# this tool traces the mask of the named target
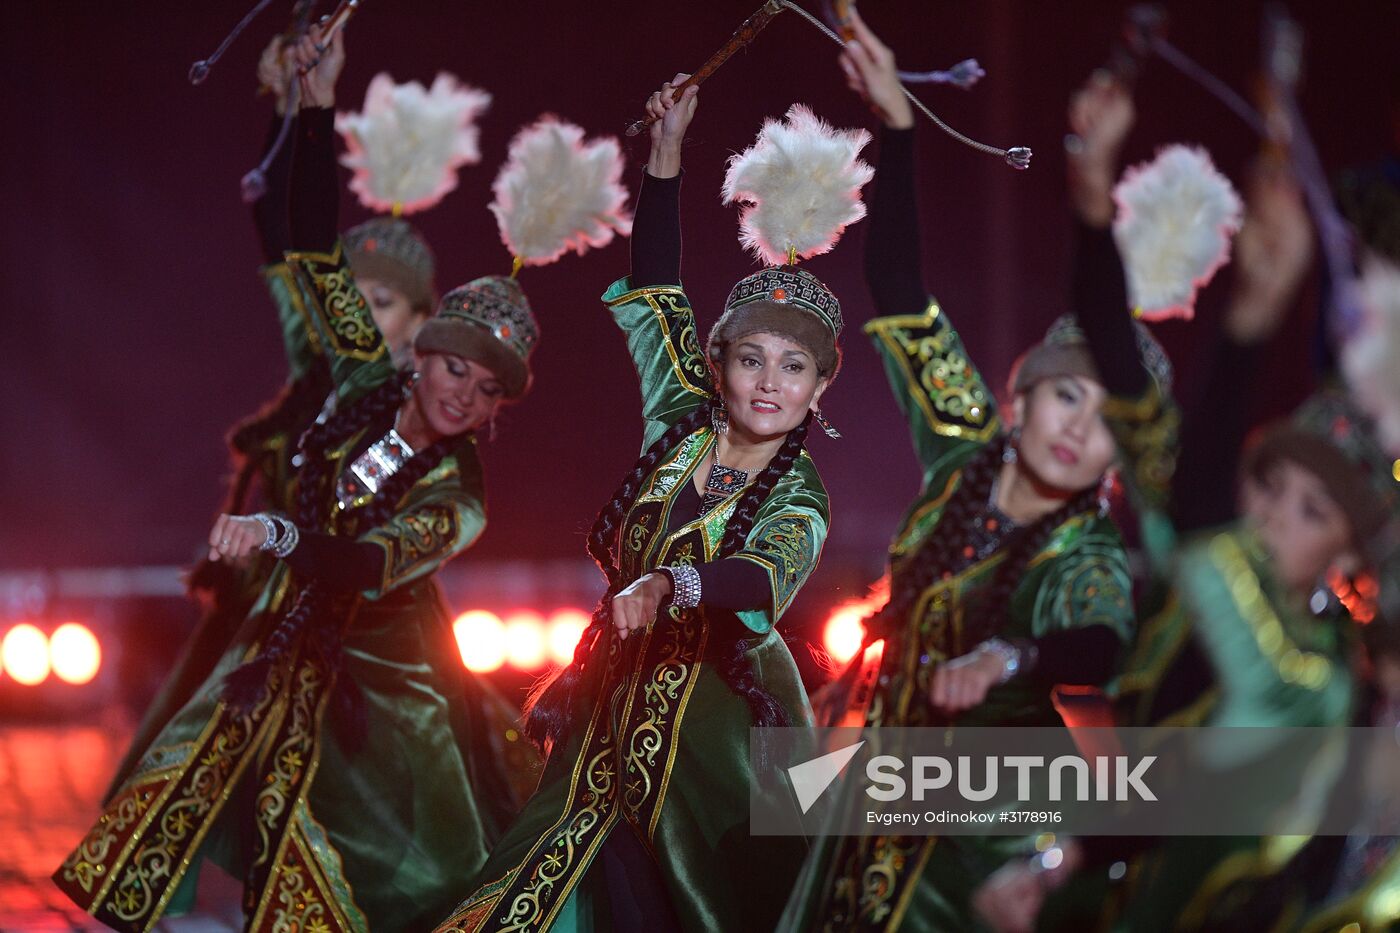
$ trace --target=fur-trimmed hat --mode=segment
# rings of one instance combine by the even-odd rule
[[[715,366],[721,365],[726,349],[742,337],[757,333],[775,333],[790,339],[802,346],[812,355],[822,376],[834,380],[840,366],[841,356],[838,340],[843,324],[839,302],[833,293],[810,272],[792,267],[773,267],[763,269],[744,278],[735,285],[726,301],[724,313],[711,330],[707,343],[707,354]]]
[[[504,385],[507,397],[514,399],[524,395],[533,379],[528,360],[539,337],[539,328],[526,296],[515,279],[502,276],[486,276],[454,289],[444,296],[436,315],[423,324],[415,336],[414,347],[419,353],[436,352],[450,353],[479,362],[491,370]]]

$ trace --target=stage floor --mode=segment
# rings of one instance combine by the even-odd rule
[[[79,725],[0,725],[0,929],[9,933],[40,931],[97,931],[106,929],[67,900],[48,878],[97,816],[100,798],[124,750],[134,725],[125,712],[115,711],[101,720]],[[218,872],[205,871],[201,880],[200,899],[195,912],[182,918],[163,921],[156,929],[165,933],[233,933],[241,928],[238,887],[232,879]]]

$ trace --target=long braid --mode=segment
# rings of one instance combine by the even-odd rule
[[[296,523],[304,529],[318,530],[324,527],[328,517],[330,498],[326,487],[334,466],[324,455],[331,447],[346,440],[375,421],[387,418],[402,404],[404,392],[410,378],[409,374],[400,373],[395,375],[351,405],[339,410],[323,423],[315,425],[302,437],[300,446],[304,461],[298,476],[298,493],[296,505]]]
[[[900,631],[920,597],[939,575],[949,573],[958,565],[969,542],[969,535],[978,514],[985,506],[1000,466],[1007,439],[1003,436],[977,451],[963,467],[960,483],[946,504],[935,528],[927,534],[916,551],[892,568],[889,600],[883,607],[865,621],[867,643]]]
[[[813,415],[809,412],[803,422],[789,433],[778,452],[741,497],[728,521],[716,560],[733,555],[743,548],[761,507],[779,481],[790,471],[802,453]],[[747,639],[739,638],[717,664],[717,671],[726,685],[747,702],[752,713],[754,725],[762,727],[791,725],[788,712],[771,693],[759,684],[747,653]]]
[[[573,662],[536,686],[526,704],[526,733],[540,745],[556,744],[566,733],[575,698],[588,659],[604,639],[614,597],[626,583],[612,553],[620,527],[644,482],[664,456],[680,442],[709,421],[715,402],[711,399],[674,425],[643,454],[619,485],[612,498],[596,518],[587,540],[587,549],[609,583],[575,649]],[[717,559],[732,555],[743,547],[760,508],[780,479],[790,470],[803,450],[812,415],[808,415],[787,437],[779,451],[741,497],[728,521]],[[746,653],[747,641],[740,638],[716,667],[723,681],[749,704],[757,726],[788,725],[787,712],[775,698],[758,684]]]
[[[375,421],[386,417],[401,404],[408,374],[399,374],[305,433],[300,444],[304,459],[299,475],[295,522],[299,527],[309,530],[320,530],[328,525],[331,496],[327,487],[332,468],[324,453],[334,444],[341,443]],[[299,643],[304,632],[333,608],[334,600],[314,579],[303,584],[289,609],[276,623],[255,657],[230,673],[226,680],[223,700],[245,713],[258,701],[270,673],[288,659]],[[385,484],[367,509],[377,506],[390,495],[401,495],[408,487],[399,487],[391,482]],[[440,462],[443,443],[428,448]],[[435,462],[419,473],[419,478],[434,466]],[[411,469],[412,460],[400,472]]]
[[[531,690],[524,707],[526,734],[540,746],[556,744],[566,734],[577,691],[588,659],[597,645],[601,644],[611,617],[612,600],[626,584],[614,555],[614,546],[622,523],[646,480],[665,456],[681,442],[710,421],[714,401],[707,400],[673,425],[642,454],[619,484],[609,501],[598,513],[587,537],[587,551],[605,577],[608,585],[575,649],[571,662],[547,678],[543,679]]]
[[[909,617],[921,597],[939,576],[949,576],[972,562],[965,551],[971,544],[970,534],[980,513],[985,509],[1008,442],[1004,436],[980,449],[964,466],[960,482],[934,528],[926,536],[916,551],[893,568],[889,599],[885,606],[865,620],[866,643],[901,632],[909,623]],[[1011,598],[1028,564],[1046,543],[1053,532],[1068,519],[1095,508],[1099,489],[1096,485],[1074,495],[1059,508],[1011,534],[1003,546],[1005,555],[984,592],[978,598],[977,624],[969,630],[968,647],[1004,630]]]
[[[998,567],[991,583],[979,600],[979,611],[974,615],[978,622],[968,628],[968,636],[964,650],[1004,630],[1010,608],[1011,598],[1022,579],[1025,568],[1048,541],[1057,528],[1073,517],[1096,509],[1099,491],[1097,485],[1074,495],[1060,507],[1030,525],[1013,532],[1005,546],[1006,556]]]

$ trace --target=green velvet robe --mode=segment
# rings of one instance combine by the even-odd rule
[[[433,573],[477,538],[485,523],[482,473],[469,437],[407,493],[390,520],[357,534],[385,550],[384,579],[353,598],[343,621],[344,672],[363,696],[367,725],[362,743],[342,739],[341,707],[331,702],[335,675],[305,643],[268,676],[268,690],[250,713],[241,714],[219,701],[225,676],[255,653],[299,587],[287,565],[278,562],[245,620],[202,685],[161,730],[92,829],[55,875],[58,886],[98,919],[118,930],[149,930],[170,906],[191,897],[200,859],[207,856],[244,881],[250,930],[416,930],[447,911],[485,859],[492,819],[472,792],[480,768],[529,752],[464,671]],[[335,255],[288,256],[299,292],[314,314],[342,405],[393,375],[384,346],[338,248]],[[360,437],[352,437],[329,453],[339,475]],[[345,511],[331,510],[343,533],[351,533],[357,505]]]
[[[1268,558],[1250,531],[1239,524],[1180,543],[1167,515],[1167,496],[1174,464],[1178,416],[1175,406],[1154,389],[1140,400],[1109,399],[1104,411],[1129,467],[1123,477],[1141,517],[1144,541],[1157,581],[1142,630],[1118,684],[1118,706],[1125,726],[1311,727],[1342,726],[1349,724],[1356,685],[1350,667],[1350,641],[1347,619],[1319,619],[1272,578]],[[1115,903],[1126,903],[1113,928],[1128,931],[1217,929],[1236,925],[1238,911],[1260,924],[1263,912],[1287,907],[1274,893],[1267,904],[1253,895],[1299,851],[1307,837],[1179,837],[1167,839],[1154,851],[1136,860]],[[1208,686],[1189,695],[1162,695],[1176,665],[1187,663],[1186,652],[1193,640],[1208,661],[1213,676]]]
[[[772,589],[772,606],[738,613],[704,607],[685,611],[672,608],[641,636],[620,641],[608,625],[605,664],[593,664],[566,742],[552,751],[538,790],[486,864],[483,884],[438,929],[520,931],[609,929],[600,871],[588,871],[610,832],[634,832],[659,864],[669,898],[687,931],[771,930],[806,848],[802,839],[751,837],[748,832],[750,786],[756,780],[749,761],[750,708],[721,680],[713,662],[742,637],[759,682],[777,697],[795,724],[810,724],[810,708],[793,658],[775,626],[816,564],[828,527],[828,498],[811,460],[805,453],[764,502],[739,557],[766,569]],[[632,288],[625,278],[608,289],[603,298],[624,333],[642,385],[645,448],[709,394],[709,372],[697,339],[692,311],[680,287]],[[620,531],[621,570],[633,580],[661,565],[713,560],[740,493],[674,531],[667,531],[671,505],[716,441],[708,425],[675,446],[646,480]]]
[[[978,884],[1008,858],[1030,850],[1030,841],[1020,837],[871,837],[822,837],[814,845],[780,930],[961,931],[975,928],[968,901]],[[922,490],[910,508],[891,547],[890,562],[895,565],[914,553],[928,536],[936,533],[943,508],[960,482],[962,466],[1001,429],[996,404],[943,310],[933,301],[924,314],[879,318],[865,325],[883,359],[894,395],[906,417],[923,473]],[[1089,512],[1064,521],[1030,562],[1012,597],[1003,638],[1031,638],[1062,629],[1096,624],[1109,625],[1127,642],[1134,624],[1129,572],[1122,542],[1112,521]],[[908,627],[885,645],[868,707],[850,713],[868,727],[937,725],[928,697],[934,666],[973,649],[963,630],[1004,555],[999,552],[928,588],[918,601]],[[1048,687],[1026,678],[1017,678],[991,689],[983,703],[959,716],[955,723],[966,726],[1061,726]]]
[[[178,656],[169,676],[142,717],[125,757],[121,761],[103,798],[106,803],[116,794],[169,720],[208,678],[240,623],[245,619],[273,570],[275,560],[269,555],[258,553],[241,570],[233,571],[228,585],[219,588]],[[308,372],[320,350],[319,338],[286,262],[263,267],[260,272],[276,310],[288,366],[288,383],[293,382]],[[292,507],[286,499],[294,472],[290,462],[298,438],[285,431],[267,437],[257,450],[246,452],[255,470],[255,482],[267,510],[286,514]]]

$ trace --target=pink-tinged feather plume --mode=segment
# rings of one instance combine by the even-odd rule
[[[412,213],[433,206],[458,185],[457,168],[480,162],[478,118],[490,107],[491,94],[463,84],[451,74],[439,72],[430,89],[415,81],[397,85],[387,73],[377,74],[369,84],[362,112],[337,113],[335,125],[346,141],[347,152],[340,161],[355,172],[349,186],[364,206],[373,211]]]
[[[724,203],[746,203],[740,218],[740,243],[769,266],[787,263],[791,250],[802,260],[828,252],[839,239],[845,228],[867,214],[859,190],[874,177],[874,169],[857,157],[872,137],[864,130],[836,130],[801,104],[792,105],[782,121],[767,120],[753,146],[730,159],[722,192]]]
[[[1172,145],[1162,148],[1152,162],[1129,168],[1112,192],[1119,209],[1112,229],[1126,268],[1130,301],[1145,319],[1154,320],[1175,317],[1191,320],[1197,293],[1229,259],[1230,244],[1242,221],[1242,202],[1231,183],[1215,168],[1204,148]]]
[[[1363,272],[1360,284],[1360,303],[1363,310],[1361,327],[1347,342],[1342,352],[1343,370],[1357,403],[1375,420],[1380,443],[1389,454],[1400,458],[1400,267],[1375,255],[1369,255],[1363,262]]]
[[[525,265],[546,265],[571,250],[582,255],[589,247],[602,247],[611,242],[615,234],[629,235],[632,217],[624,210],[629,194],[622,182],[623,159],[618,141],[610,136],[585,142],[583,128],[546,115],[517,134],[510,144],[508,158],[493,183],[494,201],[489,205],[497,220],[504,244]]]

